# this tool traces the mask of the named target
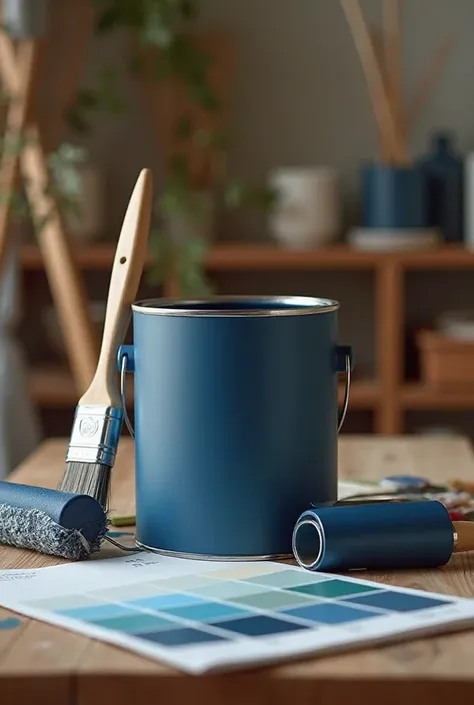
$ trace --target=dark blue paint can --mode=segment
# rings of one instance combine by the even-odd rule
[[[293,528],[298,516],[310,504],[337,500],[337,436],[338,432],[337,373],[347,371],[350,379],[351,349],[338,346],[337,301],[307,297],[217,297],[202,301],[152,300],[133,304],[134,345],[121,347],[119,362],[125,357],[127,370],[134,371],[137,543],[149,549],[193,558],[250,560],[290,555]]]

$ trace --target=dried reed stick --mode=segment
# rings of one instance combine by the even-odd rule
[[[402,80],[402,32],[401,27],[402,23],[401,0],[384,0],[383,9],[384,44],[385,63],[387,78],[387,91],[399,132],[401,141],[405,142],[404,127]]]
[[[385,59],[384,42],[382,33],[378,27],[373,27],[370,31],[375,54],[381,71],[384,84],[386,89],[387,83],[387,75],[385,63]],[[390,145],[387,144],[386,136],[378,125],[378,148],[380,161],[384,163],[390,163],[391,159],[390,152]]]
[[[420,81],[413,97],[409,108],[406,122],[407,126],[407,133],[411,134],[418,119],[429,99],[439,78],[443,68],[454,45],[455,35],[449,34],[442,41],[435,52],[430,61],[425,72]]]
[[[406,163],[408,159],[398,131],[392,108],[385,89],[382,72],[377,59],[370,33],[361,10],[358,0],[341,0],[341,4],[345,13],[364,72],[371,100],[375,118],[390,150],[391,160],[398,164]]]

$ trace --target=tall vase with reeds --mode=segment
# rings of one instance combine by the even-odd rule
[[[453,37],[449,36],[443,40],[430,61],[409,103],[405,105],[402,94],[402,28],[400,0],[382,0],[382,27],[372,27],[367,23],[358,0],[341,0],[342,5],[364,73],[378,132],[378,158],[364,166],[362,174],[362,226],[367,229],[398,231],[422,231],[428,226],[425,176],[411,157],[409,146],[414,128],[422,111],[429,100],[453,43]]]

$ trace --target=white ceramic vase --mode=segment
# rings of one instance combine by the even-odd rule
[[[274,238],[283,246],[294,249],[323,247],[335,241],[339,235],[341,224],[339,176],[335,170],[324,167],[305,168],[282,168],[275,171],[270,175],[270,185],[277,193],[276,204],[269,218],[269,227]]]

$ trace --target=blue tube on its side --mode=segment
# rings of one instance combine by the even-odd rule
[[[358,569],[434,568],[446,564],[451,557],[454,546],[454,534],[452,522],[444,505],[437,501],[373,504],[313,508],[303,513],[298,520],[293,531],[293,552],[299,565],[310,570],[319,571],[336,571]]]
[[[97,541],[105,531],[107,520],[106,515],[100,503],[91,496],[64,492],[56,490],[4,481],[0,481],[0,503],[24,510],[35,509],[45,513],[57,524],[67,529],[75,529],[81,532],[86,539],[91,542]]]

